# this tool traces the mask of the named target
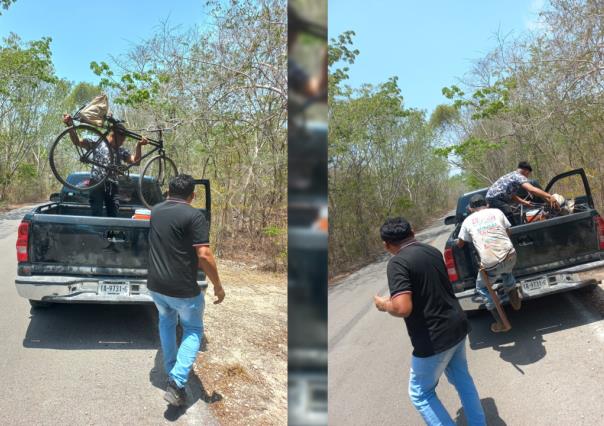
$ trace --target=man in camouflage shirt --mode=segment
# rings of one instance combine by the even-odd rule
[[[516,170],[505,175],[500,178],[491,186],[486,194],[486,200],[490,208],[496,208],[502,211],[508,219],[512,225],[518,225],[517,221],[512,212],[510,205],[513,202],[529,207],[533,206],[530,202],[522,199],[517,194],[520,188],[524,189],[529,193],[545,200],[553,207],[560,207],[553,196],[529,183],[528,179],[533,169],[527,161],[521,161]]]

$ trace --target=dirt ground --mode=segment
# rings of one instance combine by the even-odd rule
[[[195,371],[203,384],[212,411],[223,425],[287,425],[287,275],[259,271],[252,266],[220,259],[217,266],[227,295],[222,305],[213,305],[213,292],[211,283],[206,295],[206,308],[204,317],[205,343],[195,365]]]

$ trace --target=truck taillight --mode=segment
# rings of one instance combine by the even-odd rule
[[[596,225],[598,233],[599,243],[599,248],[600,250],[604,250],[604,219],[600,216],[595,216]]]
[[[19,226],[18,231],[18,235],[16,244],[17,256],[18,262],[28,262],[28,249],[29,227],[29,222],[22,221]]]
[[[459,277],[457,273],[453,252],[453,248],[447,247],[449,248],[445,248],[444,255],[445,263],[447,270],[449,278],[452,283],[458,281]]]

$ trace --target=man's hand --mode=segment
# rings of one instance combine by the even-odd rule
[[[381,297],[377,295],[374,296],[374,302],[376,307],[379,311],[386,312],[393,316],[401,318],[406,318],[411,314],[413,306],[412,303],[412,294],[409,290],[404,292],[399,293],[393,298],[387,296]]]
[[[147,138],[146,137],[142,137],[142,138],[138,143],[138,145],[143,146],[148,144],[149,142]]]
[[[214,288],[214,295],[215,295],[217,299],[214,302],[214,304],[218,304],[222,302],[224,300],[225,296],[225,292],[222,286],[223,285],[215,285]]]
[[[63,114],[63,121],[66,126],[73,126],[73,119],[70,114]]]
[[[551,195],[547,198],[547,201],[551,207],[557,210],[561,209],[560,208],[560,206],[556,198]]]
[[[384,312],[386,311],[386,306],[387,302],[391,299],[388,297],[381,297],[375,294],[374,298],[374,302],[376,307],[379,311]]]

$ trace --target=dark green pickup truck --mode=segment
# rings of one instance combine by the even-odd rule
[[[60,193],[51,195],[51,202],[37,207],[23,218],[18,231],[17,245],[18,273],[15,282],[19,295],[30,300],[32,306],[40,307],[55,303],[153,303],[146,287],[149,221],[132,218],[136,210],[145,208],[137,196],[138,175],[131,175],[120,182],[120,204],[119,217],[92,217],[87,192],[63,188]],[[202,211],[209,222],[211,218],[211,204],[210,185],[208,180],[196,180],[196,199],[206,201]],[[73,173],[67,181],[76,185],[90,177],[85,173]],[[159,188],[150,180],[146,190],[161,200]],[[207,287],[204,273],[199,270],[198,281],[200,286]]]
[[[511,239],[517,253],[517,263],[513,272],[524,299],[538,298],[552,294],[597,285],[597,277],[604,269],[604,221],[595,208],[586,174],[583,169],[577,169],[555,176],[546,187],[545,192],[565,194],[572,193],[573,207],[569,214],[554,217],[528,223],[525,215],[519,218],[521,224],[511,228]],[[465,310],[484,309],[483,299],[475,290],[475,282],[479,263],[477,254],[472,244],[467,244],[462,248],[458,248],[454,241],[457,237],[463,221],[468,215],[467,207],[471,196],[475,194],[486,194],[487,188],[462,195],[459,199],[455,216],[451,216],[445,219],[445,224],[456,224],[446,244],[444,254],[449,277],[457,297]],[[501,293],[502,302],[506,302],[506,296]]]

